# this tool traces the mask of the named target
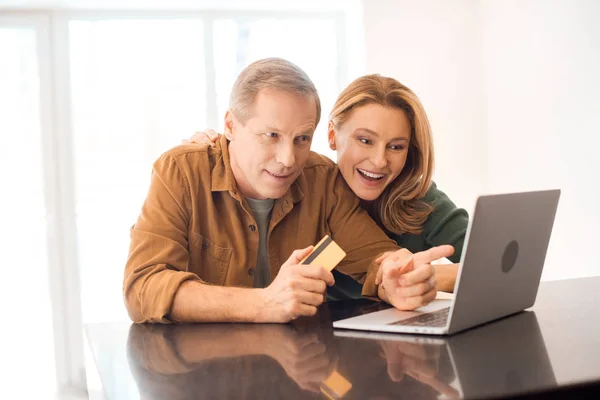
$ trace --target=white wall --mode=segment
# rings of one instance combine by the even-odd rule
[[[544,279],[559,279],[572,277],[600,275],[600,265],[596,251],[600,216],[597,185],[600,180],[597,175],[600,170],[600,49],[600,2],[593,0],[500,0],[482,2],[485,92],[487,106],[486,119],[486,131],[488,138],[488,188],[495,192],[550,188],[562,188],[562,195],[544,273]]]
[[[470,209],[475,196],[485,189],[487,167],[485,158],[486,138],[484,134],[481,42],[479,10],[475,1],[467,0],[446,1],[442,0],[366,0],[364,4],[366,59],[367,72],[391,76],[410,87],[421,99],[429,117],[433,130],[436,152],[436,183],[460,206]]]
[[[600,25],[596,22],[600,14],[600,2],[593,0],[537,0],[401,1],[370,0],[364,2],[367,66],[369,71],[392,75],[409,86],[420,96],[431,119],[436,143],[437,163],[436,180],[458,205],[470,208],[477,193],[562,188],[562,195],[543,276],[547,280],[600,275],[600,265],[595,249],[600,216],[596,175],[600,172],[600,158],[595,153],[600,150]]]

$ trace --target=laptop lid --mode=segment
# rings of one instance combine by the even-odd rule
[[[524,310],[534,304],[546,255],[560,194],[560,190],[550,190],[482,196],[478,198],[473,216],[469,225],[449,316],[445,327],[419,327],[404,325],[402,320],[420,313],[431,312],[444,306],[437,301],[414,312],[404,312],[393,309],[336,321],[332,324],[336,328],[411,333],[440,334],[450,334]]]
[[[561,190],[542,191],[480,196],[477,201],[474,214],[470,224],[458,274],[452,311],[450,316],[448,332],[452,333],[521,311],[532,306],[535,301],[554,221]]]

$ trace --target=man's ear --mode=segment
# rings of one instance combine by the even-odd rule
[[[328,126],[328,140],[330,149],[335,151],[337,149],[335,141],[336,133],[335,127],[332,121],[329,121]]]
[[[230,110],[227,110],[224,120],[224,134],[229,141],[233,141],[235,136],[234,133],[235,129],[234,129],[236,124],[238,123],[237,120],[233,114]]]

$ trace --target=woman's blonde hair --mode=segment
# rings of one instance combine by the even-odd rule
[[[374,74],[361,77],[352,82],[338,97],[329,118],[337,130],[348,119],[354,109],[369,104],[376,104],[401,110],[406,114],[411,126],[411,137],[405,166],[399,175],[376,200],[364,205],[372,216],[386,231],[397,234],[420,234],[425,221],[434,208],[422,200],[430,187],[434,164],[433,144],[429,122],[424,109],[419,99],[410,89],[394,79]]]
[[[230,97],[229,106],[235,116],[245,123],[252,113],[255,100],[261,89],[271,89],[308,97],[314,98],[316,105],[316,116],[315,127],[319,123],[321,115],[321,105],[319,96],[315,85],[305,72],[298,66],[282,58],[266,58],[254,62],[247,66],[238,76],[233,86]]]

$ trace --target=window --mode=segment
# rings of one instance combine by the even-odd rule
[[[323,114],[313,144],[313,150],[328,154],[325,118],[346,79],[344,26],[343,12],[335,11],[298,12],[289,10],[136,12],[104,11],[22,11],[0,14],[0,178],[9,190],[0,196],[0,218],[4,228],[0,235],[5,265],[10,265],[2,277],[6,284],[0,295],[2,305],[19,301],[19,307],[6,307],[7,319],[19,325],[0,349],[4,356],[0,372],[15,368],[28,372],[11,381],[5,391],[29,389],[32,397],[44,397],[58,388],[85,388],[82,323],[127,320],[122,298],[122,281],[129,243],[129,230],[139,213],[149,185],[152,163],[162,153],[200,129],[211,128],[221,129],[231,87],[237,75],[247,64],[264,57],[284,57],[302,67],[314,81],[321,96]],[[36,355],[35,362],[22,356],[25,351]],[[39,378],[32,387],[29,381],[32,373]]]
[[[0,149],[4,149],[0,158],[0,178],[4,189],[0,197],[0,219],[3,227],[0,231],[3,267],[0,303],[4,305],[2,319],[15,325],[15,329],[3,329],[4,335],[0,349],[0,374],[12,377],[11,370],[26,370],[27,374],[16,375],[14,379],[3,380],[3,393],[8,394],[19,391],[22,397],[40,397],[55,390],[55,365],[51,307],[48,280],[47,221],[46,198],[44,190],[42,127],[40,108],[40,79],[37,29],[33,24],[17,25],[5,20],[0,19],[0,74]],[[31,386],[31,376],[36,376],[36,384]],[[35,362],[29,357],[24,354],[35,355]]]
[[[121,294],[123,271],[128,251],[130,226],[135,223],[148,188],[152,164],[161,153],[178,144],[196,130],[206,127],[206,102],[202,21],[197,19],[139,20],[120,19],[95,21],[76,20],[69,23],[72,114],[77,232],[82,290],[82,307],[84,322],[108,321],[127,318]]]
[[[314,19],[295,19],[263,19],[251,21],[238,21],[231,19],[217,19],[214,24],[214,58],[216,75],[217,113],[221,119],[227,109],[230,90],[237,76],[247,64],[255,60],[275,56],[287,59],[301,67],[315,83],[322,103],[322,119],[326,119],[327,114],[331,108],[341,88],[338,70],[339,62],[337,47],[336,21],[332,18]],[[320,124],[312,146],[312,150],[327,154],[326,124]]]

